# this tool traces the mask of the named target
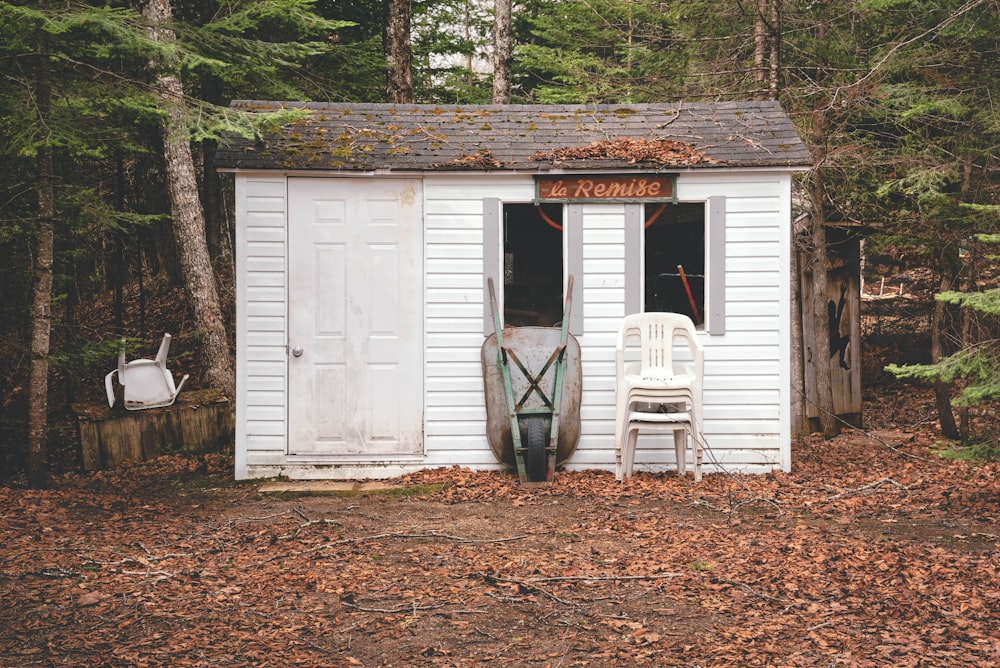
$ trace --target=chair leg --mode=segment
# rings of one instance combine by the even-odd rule
[[[703,432],[700,414],[693,414],[692,425],[692,448],[694,460],[694,470],[695,482],[700,482],[701,478],[701,468],[703,461],[703,443],[701,439]]]
[[[623,477],[626,479],[632,476],[634,467],[634,461],[637,443],[639,429],[636,427],[626,426],[625,442],[622,456],[623,464]]]
[[[678,428],[673,431],[674,442],[675,446],[675,454],[677,470],[678,475],[682,476],[686,476],[686,460],[687,438],[688,432],[687,428]]]
[[[694,482],[701,482],[702,448],[697,433],[692,435],[692,446],[694,462],[693,464],[694,470]]]
[[[634,454],[634,449],[630,448],[631,431],[626,427],[622,435],[622,441],[620,445],[621,457],[621,469],[622,481],[626,480],[631,476],[632,470],[632,457]]]
[[[165,368],[171,341],[171,336],[169,333],[165,333],[155,358],[156,364],[161,368]]]
[[[622,391],[618,391],[616,395],[615,430],[614,442],[616,461],[616,479],[620,482],[623,478],[623,443],[625,423],[625,404]]]

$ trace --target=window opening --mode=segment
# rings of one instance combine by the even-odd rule
[[[561,322],[563,302],[563,243],[562,238],[563,208],[562,204],[504,204],[503,320],[506,326],[555,326]]]
[[[644,233],[645,262],[644,291],[644,311],[649,312],[673,312],[685,314],[698,325],[702,325],[705,307],[705,204],[700,203],[680,203],[666,207],[659,215],[655,215],[659,206],[650,205],[646,207],[646,221]]]

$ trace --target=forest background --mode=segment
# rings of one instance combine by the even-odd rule
[[[926,324],[921,350],[908,347],[891,372],[933,386],[941,432],[978,457],[997,457],[996,400],[1000,395],[996,248],[1000,242],[998,68],[1000,0],[488,0],[150,0],[143,2],[0,2],[0,253],[6,260],[0,268],[0,457],[3,478],[23,474],[31,486],[44,487],[50,469],[72,463],[70,404],[102,397],[99,380],[113,365],[121,336],[129,337],[129,351],[151,355],[164,331],[171,331],[192,387],[233,388],[234,243],[230,180],[213,168],[213,151],[229,132],[250,135],[281,117],[250,118],[227,109],[230,99],[443,103],[629,103],[753,99],[780,99],[813,153],[814,167],[795,183],[796,213],[809,213],[810,230],[796,240],[815,266],[826,266],[826,229],[837,224],[864,236],[867,266],[919,271],[939,295],[925,317],[896,329],[904,339]],[[840,427],[830,412],[821,410],[822,432],[831,437]],[[817,400],[823,409],[830,383],[819,374]],[[813,314],[815,331],[827,331],[825,307]],[[825,295],[824,272],[815,272],[814,291]],[[868,383],[887,378],[880,367],[868,373]]]

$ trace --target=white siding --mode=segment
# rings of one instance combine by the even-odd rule
[[[626,208],[621,204],[585,205],[583,213],[583,301],[586,306],[584,332],[579,338],[583,363],[583,394],[581,406],[581,437],[576,452],[567,465],[575,469],[614,468],[615,348],[619,323],[625,314],[626,272],[625,228]],[[637,273],[642,267],[633,267]]]
[[[286,247],[284,177],[237,176],[238,255],[237,316],[238,327],[237,476],[347,477],[396,475],[412,468],[458,465],[479,468],[498,468],[486,437],[480,350],[483,342],[484,285],[483,200],[491,197],[506,202],[528,202],[535,196],[531,176],[472,174],[424,177],[425,262],[425,459],[411,467],[394,461],[378,466],[337,470],[294,465],[286,461]],[[790,389],[789,314],[790,175],[779,171],[731,172],[715,170],[680,174],[677,194],[681,201],[705,201],[710,196],[726,197],[725,335],[701,334],[705,346],[704,439],[709,447],[705,457],[706,469],[757,472],[790,467],[789,393]],[[582,289],[584,332],[579,338],[583,361],[582,438],[567,467],[614,469],[614,345],[625,302],[626,273],[625,248],[625,204],[596,204],[582,207],[583,275],[574,277]],[[672,468],[673,447],[657,447],[656,436],[643,436],[637,452],[637,469],[659,470]]]
[[[236,180],[237,247],[236,323],[237,327],[237,383],[235,472],[237,479],[256,477],[260,466],[284,464],[286,448],[286,303],[286,185],[283,176],[240,176]]]
[[[486,438],[481,353],[483,341],[483,313],[487,306],[484,292],[483,201],[488,197],[510,202],[529,202],[534,196],[534,183],[530,177],[490,176],[477,175],[465,177],[426,177],[424,183],[426,282],[426,390],[425,429],[426,467],[458,465],[479,468],[500,468]]]
[[[704,432],[706,465],[731,470],[789,469],[790,463],[789,391],[790,385],[789,273],[790,259],[790,175],[778,172],[682,175],[678,185],[678,197],[685,201],[696,201],[719,195],[726,196],[726,334],[705,337]]]

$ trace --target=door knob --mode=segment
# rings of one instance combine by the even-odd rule
[[[300,346],[294,346],[291,351],[293,356],[296,357],[300,357],[304,354],[304,349]]]

